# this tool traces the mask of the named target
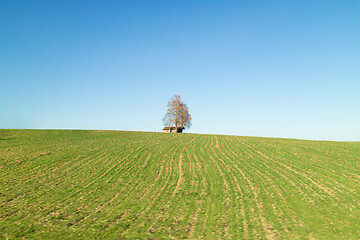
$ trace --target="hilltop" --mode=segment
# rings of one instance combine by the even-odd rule
[[[114,239],[141,238],[159,239],[163,238],[214,239],[224,238],[243,239],[291,239],[295,238],[340,239],[360,239],[360,142],[335,142],[214,135],[103,131],[61,130],[0,130],[0,238],[71,239],[109,238]]]

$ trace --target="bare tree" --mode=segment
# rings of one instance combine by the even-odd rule
[[[170,128],[175,127],[175,130],[178,131],[178,129],[183,129],[190,128],[191,126],[191,117],[189,113],[189,110],[186,104],[182,102],[181,97],[180,95],[173,95],[173,97],[168,102],[168,108],[166,113],[163,119],[163,122],[165,126]]]

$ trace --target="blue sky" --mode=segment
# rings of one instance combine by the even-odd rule
[[[360,2],[356,1],[120,1],[0,1],[0,128],[98,129],[111,129],[141,131],[161,131],[167,102],[173,94],[180,94],[187,105],[193,118],[193,125],[188,132],[273,137],[360,141]]]

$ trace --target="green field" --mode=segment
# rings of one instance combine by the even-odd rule
[[[360,142],[332,142],[212,135],[103,131],[39,130],[0,130],[0,238],[65,239],[135,239],[201,239],[356,239],[360,239]]]

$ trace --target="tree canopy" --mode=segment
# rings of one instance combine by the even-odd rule
[[[173,96],[168,102],[167,107],[167,111],[163,119],[163,122],[165,126],[170,127],[175,127],[176,129],[181,128],[187,129],[191,127],[191,121],[192,119],[187,106],[182,100],[180,95],[173,95]]]

